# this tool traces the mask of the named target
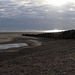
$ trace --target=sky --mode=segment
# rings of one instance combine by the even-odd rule
[[[0,0],[0,31],[9,31],[16,30],[14,31],[21,30],[51,30],[55,29],[64,30],[75,29],[75,1],[73,0]]]

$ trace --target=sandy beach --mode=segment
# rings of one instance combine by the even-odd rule
[[[36,37],[38,38],[32,37],[30,37],[22,36],[22,32],[20,33],[0,33],[0,44],[4,44],[17,43],[26,43],[30,46],[25,47],[13,48],[12,48],[4,50],[0,50],[0,75],[75,75],[75,40],[70,39],[66,40],[65,39],[61,40],[56,40],[48,38],[42,38]]]

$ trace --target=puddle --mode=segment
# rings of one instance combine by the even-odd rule
[[[3,49],[13,48],[18,47],[28,46],[28,44],[24,43],[16,43],[12,44],[4,44],[0,45],[0,50]]]

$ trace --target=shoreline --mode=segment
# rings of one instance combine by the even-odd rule
[[[25,42],[28,42],[30,45],[30,47],[24,47],[16,48],[8,49],[4,52],[1,52],[0,50],[0,75],[5,75],[3,74],[10,75],[60,75],[58,74],[63,75],[74,75],[75,73],[75,40],[69,40],[69,39],[67,40],[63,39],[65,40],[60,39],[62,40],[54,40],[46,38],[40,38],[36,37],[38,38],[30,37],[21,37],[21,35],[17,36],[16,34],[17,37],[13,38],[12,36],[13,40],[14,41],[8,42],[5,43]],[[15,52],[12,51],[14,50]],[[13,52],[10,52],[11,51]]]
[[[6,41],[0,42],[1,46],[3,44],[11,44],[20,43],[24,43],[28,44],[28,46],[16,47],[5,49],[0,50],[0,52],[14,52],[17,50],[11,50],[13,49],[17,48],[15,49],[20,48],[24,48],[22,47],[26,48],[30,48],[42,45],[42,42],[38,41],[37,38],[31,37],[26,37],[24,38],[13,38],[12,40],[12,37],[10,41],[9,39],[7,43]],[[20,41],[17,40],[21,39],[20,40]],[[18,49],[17,51],[19,51]],[[23,42],[23,40],[24,40],[24,41]],[[9,51],[9,50],[10,50],[11,51]]]

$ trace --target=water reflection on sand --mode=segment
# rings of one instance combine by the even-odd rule
[[[24,43],[16,43],[12,44],[4,44],[0,45],[0,50],[3,49],[5,49],[17,47],[28,46],[28,44]]]

